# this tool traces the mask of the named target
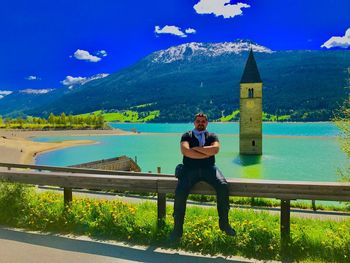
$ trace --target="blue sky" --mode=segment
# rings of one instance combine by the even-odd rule
[[[233,41],[238,38],[252,40],[273,50],[310,50],[350,49],[350,0],[243,0],[239,1],[219,0],[155,0],[147,1],[93,0],[19,1],[2,1],[0,12],[0,98],[7,91],[30,89],[42,89],[57,88],[75,81],[81,81],[95,74],[115,72],[136,62],[152,52],[188,42],[216,42]]]

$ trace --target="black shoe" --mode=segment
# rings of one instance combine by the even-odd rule
[[[230,236],[234,236],[236,235],[236,231],[228,224],[224,224],[226,225],[220,225],[220,229],[224,232],[225,232],[226,235]]]
[[[182,231],[181,231],[174,229],[171,233],[169,237],[169,242],[172,243],[178,243],[181,239],[182,235]]]

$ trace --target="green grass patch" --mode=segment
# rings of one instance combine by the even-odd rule
[[[160,112],[159,110],[151,111],[141,111],[141,112],[130,110],[126,110],[114,112],[111,112],[107,113],[100,110],[90,113],[83,114],[79,115],[76,116],[79,116],[86,117],[90,115],[97,115],[102,114],[103,117],[106,122],[148,122],[154,119],[159,116]],[[144,105],[137,106],[141,108],[148,106],[148,104]]]
[[[235,121],[239,120],[239,113],[240,111],[238,110],[236,110],[234,111],[230,114],[226,116],[223,116],[216,121],[222,122]]]
[[[275,115],[264,112],[262,114],[262,121],[269,121],[273,122],[280,121],[287,121],[291,120],[291,116],[289,115]],[[239,113],[240,113],[239,109],[232,112],[232,113],[226,116],[222,116],[221,118],[217,119],[217,121],[222,122],[235,121],[239,121]]]
[[[155,203],[147,202],[140,204],[134,204],[117,201],[112,201],[82,198],[75,198],[69,207],[64,207],[62,194],[50,192],[36,193],[35,188],[16,184],[0,183],[0,223],[10,226],[36,230],[87,235],[97,238],[106,238],[129,242],[133,244],[150,245],[169,247],[167,239],[173,225],[171,205],[167,207],[167,218],[163,229],[157,229],[157,208]],[[176,247],[184,250],[213,255],[222,254],[227,256],[236,255],[263,260],[280,260],[280,231],[279,216],[270,214],[266,212],[255,212],[251,210],[231,209],[230,214],[230,221],[238,233],[236,237],[230,237],[225,235],[219,230],[217,213],[215,208],[188,207],[184,228],[184,235],[180,243]],[[295,261],[321,262],[349,262],[350,252],[350,220],[337,222],[295,218],[291,218],[291,234],[292,240],[290,249]]]
[[[280,207],[280,201],[275,199],[267,198],[261,198],[239,197],[230,197],[230,204],[235,205],[251,206],[258,207]],[[350,202],[338,202],[339,205],[325,204],[316,201],[316,210],[335,211],[350,212]],[[190,200],[201,202],[205,202],[212,203],[216,202],[216,196],[209,195],[190,194],[188,198]],[[313,209],[311,200],[306,201],[291,201],[291,208],[308,209]],[[167,194],[167,197],[174,198],[174,194]]]
[[[265,121],[269,121],[273,122],[280,121],[289,121],[291,120],[291,116],[289,115],[275,115],[264,112],[263,111],[262,120]]]

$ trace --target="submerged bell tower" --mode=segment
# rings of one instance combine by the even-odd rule
[[[251,48],[240,83],[240,154],[247,155],[262,155],[262,83],[252,49]]]

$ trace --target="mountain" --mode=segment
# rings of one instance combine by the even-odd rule
[[[53,103],[61,97],[72,92],[74,89],[91,81],[103,78],[109,75],[107,74],[99,74],[86,78],[73,78],[69,76],[62,82],[65,86],[57,89],[27,89],[11,92],[7,92],[6,96],[0,97],[0,115],[12,117],[24,116],[30,111],[35,108],[41,107],[45,107]],[[36,117],[43,114],[36,113]]]
[[[346,50],[324,51],[274,51],[250,41],[240,40],[234,42],[216,43],[188,43],[153,53],[131,66],[100,79],[94,80],[79,86],[52,101],[26,111],[29,115],[47,115],[51,112],[58,114],[63,112],[76,114],[90,112],[101,109],[110,111],[128,109],[134,106],[147,104],[147,107],[142,107],[142,111],[160,110],[160,116],[154,121],[163,122],[191,121],[194,113],[201,111],[208,113],[210,119],[217,119],[224,115],[228,115],[239,108],[239,84],[247,57],[249,49],[253,49],[263,83],[263,109],[266,113],[281,115],[290,115],[292,120],[329,120],[332,116],[332,111],[338,107],[348,94],[344,87],[349,85],[347,81],[350,77],[350,52]]]
[[[33,108],[51,103],[63,94],[62,91],[64,90],[46,89],[36,90],[30,89],[21,90],[12,92],[11,94],[7,95],[0,99],[0,115],[15,117],[26,115],[23,113]]]
[[[194,57],[202,56],[205,57],[216,57],[229,54],[238,54],[244,51],[248,51],[252,48],[254,52],[272,53],[272,50],[265,47],[259,45],[251,41],[243,40],[238,40],[235,42],[213,43],[211,44],[203,43],[199,43],[193,42],[170,48],[166,50],[162,50],[154,53],[152,57],[152,62],[157,63],[171,63],[177,61],[186,60],[190,60]]]

